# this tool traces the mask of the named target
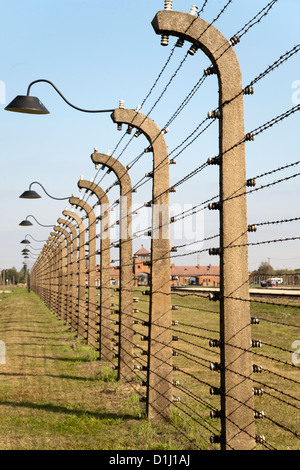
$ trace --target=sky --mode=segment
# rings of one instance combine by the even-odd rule
[[[81,176],[87,179],[94,178],[106,190],[116,178],[96,170],[90,157],[95,147],[102,153],[112,152],[125,165],[141,154],[149,144],[143,136],[136,139],[128,134],[120,141],[126,130],[118,131],[109,113],[93,114],[79,112],[67,105],[49,84],[37,83],[31,89],[31,95],[38,97],[50,111],[50,115],[39,116],[7,112],[3,109],[17,95],[26,94],[28,84],[37,79],[49,79],[73,105],[87,109],[115,109],[123,99],[126,108],[134,109],[143,102],[152,89],[141,111],[148,116],[162,129],[211,63],[201,50],[187,58],[178,72],[174,74],[191,44],[176,49],[164,72],[160,74],[177,39],[169,37],[169,47],[163,47],[151,24],[157,12],[164,9],[164,0],[43,0],[13,0],[2,3],[2,11],[0,63],[0,152],[1,156],[0,191],[1,223],[0,230],[0,269],[15,267],[21,269],[23,261],[21,240],[28,234],[37,240],[46,240],[52,228],[39,226],[31,217],[32,227],[26,228],[18,226],[21,220],[32,214],[42,225],[55,225],[65,208],[72,208],[67,200],[54,200],[48,197],[37,184],[33,187],[43,198],[31,201],[20,199],[19,195],[34,181],[41,183],[50,195],[58,198],[86,196],[78,190],[77,183]],[[241,67],[244,87],[282,55],[299,43],[300,2],[296,0],[278,0],[267,16],[245,34],[234,49]],[[255,94],[244,97],[245,131],[249,132],[300,103],[300,80],[299,53],[290,59],[255,85]],[[246,142],[246,167],[248,179],[299,160],[299,113],[296,113],[256,137],[255,142]],[[247,196],[248,224],[295,218],[299,216],[299,177],[295,177]],[[165,138],[170,155],[177,155],[179,146],[218,103],[218,86],[216,76],[210,76],[170,126]],[[219,179],[217,167],[211,166],[178,187],[176,193],[170,193],[170,214],[175,215],[219,194]],[[211,157],[218,155],[218,125],[215,121],[205,132],[178,155],[177,164],[170,166],[170,187]],[[300,268],[300,240],[249,246],[249,269],[254,270],[265,260],[277,269]],[[171,245],[176,246],[219,234],[218,213],[204,210],[171,226]],[[214,24],[228,40],[267,4],[268,0],[234,0]],[[260,226],[257,232],[249,234],[249,243],[299,236],[300,221]],[[201,250],[200,257],[192,252],[218,246],[218,238],[207,242],[194,244],[180,250],[172,261],[176,264],[218,264],[218,259]],[[145,153],[129,173],[134,186],[152,167],[151,154]],[[201,17],[211,23],[228,0],[209,0]],[[257,180],[258,186],[299,173],[299,164]],[[133,194],[133,209],[151,199],[151,179]],[[143,209],[134,220],[134,231],[142,231],[151,224],[150,209]],[[184,0],[173,0],[173,10],[189,13],[192,3]],[[32,241],[29,269],[44,243]],[[134,252],[142,246],[150,247],[149,236],[133,239]],[[112,202],[118,198],[118,186],[108,192]],[[114,227],[111,240],[118,240],[118,231]],[[199,0],[198,7],[202,8],[203,0]],[[96,203],[92,196],[88,202]]]

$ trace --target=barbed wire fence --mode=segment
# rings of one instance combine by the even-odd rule
[[[275,302],[266,297],[239,296],[242,288],[249,289],[249,277],[243,278],[233,291],[225,292],[222,286],[204,297],[202,293],[171,289],[171,284],[177,281],[176,276],[171,276],[156,290],[150,284],[150,290],[138,288],[135,276],[122,280],[122,285],[113,289],[108,285],[86,282],[91,269],[89,243],[104,238],[103,229],[91,237],[87,214],[82,216],[80,225],[67,210],[65,219],[73,225],[73,244],[47,242],[31,272],[31,287],[60,318],[80,337],[99,350],[100,358],[112,364],[119,372],[119,378],[129,383],[149,410],[149,397],[154,389],[156,398],[151,404],[158,419],[165,419],[167,414],[171,423],[192,448],[237,449],[236,436],[226,440],[224,432],[224,422],[235,429],[235,435],[243,434],[252,447],[274,450],[278,442],[289,442],[292,448],[300,442],[296,419],[300,399],[295,390],[299,384],[297,364],[291,361],[293,351],[291,338],[297,339],[300,326],[297,317],[299,306],[292,298],[280,296]],[[208,28],[216,22],[231,4],[230,0],[208,26],[204,28],[168,80],[162,92],[137,125],[134,117],[104,165],[97,165],[93,182],[97,180],[101,170],[105,171],[95,184],[103,189],[107,197],[145,156],[154,152],[154,147],[211,75],[216,74],[218,65],[249,30],[260,23],[269,13],[278,0],[270,2],[225,43],[218,47],[215,64],[206,68],[201,77],[172,114],[147,148],[124,165],[124,174],[104,189],[105,178],[114,172],[115,161],[120,161],[135,138],[143,133],[141,129],[147,124],[150,114],[162,99],[190,56],[194,56]],[[204,253],[222,258],[227,253],[268,244],[290,243],[299,241],[298,232],[261,241],[251,238],[258,235],[261,227],[290,226],[300,219],[297,214],[288,218],[278,213],[278,220],[247,221],[245,228],[226,245],[220,228],[216,234],[190,242],[177,244],[155,256],[151,248],[151,258],[141,262],[150,268],[150,274],[156,264],[167,260],[170,266],[171,260]],[[299,176],[297,172],[256,187],[257,180],[295,168],[300,162],[296,160],[244,180],[244,184],[221,198],[221,194],[216,195],[179,212],[156,225],[155,221],[132,234],[134,241],[147,236],[153,241],[155,231],[173,226],[204,211],[222,211],[228,202],[242,199],[291,181]],[[133,185],[129,192],[133,193],[148,183],[153,184],[157,172],[170,166],[213,125],[220,123],[227,108],[245,95],[253,95],[253,87],[299,52],[300,45],[296,45],[277,59],[248,84],[205,116],[192,132],[188,135]],[[135,215],[154,206],[161,197],[177,191],[181,186],[213,165],[221,166],[230,153],[296,114],[300,105],[296,105],[246,134],[200,164],[173,184],[165,187],[135,209]],[[248,305],[251,316],[241,329],[251,330],[251,344],[244,347],[221,336],[222,324],[221,304],[228,300]],[[194,7],[186,17],[189,25],[179,37],[168,58],[135,114],[139,115],[174,57],[175,50],[188,40],[207,4],[206,0],[199,12]],[[252,396],[245,400],[224,387],[224,372],[231,374],[242,383],[251,384]],[[120,289],[133,297],[132,315],[127,313],[132,325],[124,338],[121,330],[124,314],[120,305]],[[228,346],[239,356],[251,355],[251,374],[241,368],[237,370],[234,363],[228,363],[224,355]],[[168,322],[162,324],[159,317],[154,321],[151,315],[155,294],[167,298]],[[96,223],[102,223],[106,212],[111,213],[120,207],[120,197],[103,210],[100,199],[90,206],[96,215]],[[242,426],[233,413],[225,411],[224,398],[234,403],[235,410],[241,408],[252,416],[251,422]],[[97,249],[98,267],[103,256],[122,247],[120,228],[104,250]],[[125,342],[132,351],[132,368],[130,376],[119,371]],[[105,269],[113,268],[116,279],[120,279],[121,259],[120,253]],[[121,226],[124,217],[117,213],[114,222],[107,223],[106,233]],[[101,298],[107,290],[110,294],[105,312],[99,309]],[[136,131],[115,157],[121,145],[135,127]],[[172,12],[172,2],[165,1],[165,14]],[[95,195],[87,189],[81,200],[88,200]],[[200,243],[204,248],[186,251],[187,247]],[[165,377],[160,370],[165,366],[173,372]],[[216,287],[220,282],[220,274],[208,274],[215,277]],[[91,302],[91,289],[96,289],[98,294]],[[167,34],[163,34],[162,45],[168,45]],[[160,333],[153,338],[152,333],[157,328]],[[161,398],[168,413],[160,407]],[[110,351],[102,345],[113,344]],[[155,386],[151,385],[151,377],[155,378]],[[218,242],[218,246],[212,247],[213,240]],[[161,367],[152,366],[157,360]]]

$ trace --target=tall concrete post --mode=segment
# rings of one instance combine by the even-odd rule
[[[37,259],[34,264],[34,271],[35,275],[34,280],[35,278],[34,285],[34,291],[40,298],[41,296],[41,285],[43,285],[43,281],[41,278],[43,274],[41,273],[43,264],[43,259],[42,252]]]
[[[87,334],[86,338],[88,343],[96,347],[97,340],[96,335],[96,219],[92,208],[87,203],[76,197],[71,197],[69,200],[70,204],[83,209],[88,217],[89,222],[88,227],[89,239],[88,244],[89,248],[88,265],[88,298],[87,327]]]
[[[53,246],[49,244],[47,240],[41,251],[39,258],[44,258],[44,262],[45,282],[47,286],[47,290],[45,302],[48,308],[52,311],[53,293],[53,281],[52,274],[53,252]],[[34,271],[35,273],[36,262],[31,272],[31,277]]]
[[[110,221],[109,200],[105,191],[98,185],[96,183],[84,180],[78,180],[78,188],[88,190],[97,197],[100,208],[100,262],[100,306],[99,351],[99,357],[108,360],[112,360],[112,346],[111,342],[112,338],[111,320],[110,316],[111,310],[111,298],[110,275]]]
[[[46,244],[48,245],[50,254],[50,266],[49,268],[51,281],[50,282],[50,305],[49,307],[52,312],[56,313],[57,304],[58,300],[58,289],[57,268],[57,249],[58,251],[57,240],[50,236]]]
[[[60,316],[60,265],[61,247],[59,241],[56,236],[55,232],[51,232],[49,237],[48,242],[55,245],[54,251],[53,262],[53,267],[52,271],[53,275],[53,311],[55,315]]]
[[[77,231],[74,225],[69,220],[65,219],[59,218],[58,223],[66,227],[68,227],[71,233],[71,249],[72,257],[71,262],[72,266],[70,276],[70,280],[71,288],[70,293],[71,297],[70,302],[71,313],[69,321],[70,322],[70,326],[73,331],[77,331],[77,312],[79,307],[78,302],[78,287],[77,289],[78,281],[78,260],[77,245],[78,247],[77,238]]]
[[[74,212],[68,210],[64,210],[63,215],[73,220],[77,223],[79,232],[79,243],[78,245],[79,255],[77,259],[78,287],[78,303],[77,322],[77,332],[78,336],[84,337],[86,336],[85,332],[86,314],[86,295],[85,282],[86,278],[85,273],[85,227],[83,222],[80,216]]]
[[[124,381],[128,381],[132,379],[133,375],[133,320],[132,322],[133,304],[132,290],[133,284],[132,261],[132,235],[131,231],[132,193],[132,187],[130,178],[126,168],[118,161],[110,156],[99,153],[92,153],[91,158],[94,163],[105,165],[109,168],[116,174],[120,187],[120,280],[119,303],[120,318],[119,333],[119,354],[118,379]]]
[[[63,235],[57,233],[57,226],[53,228],[56,230],[50,234],[58,240],[59,244],[58,267],[58,290],[59,296],[58,300],[59,304],[58,309],[58,315],[62,321],[65,319],[67,290],[66,281],[67,252],[67,245],[66,240]]]
[[[113,122],[120,124],[124,123],[136,128],[142,132],[149,142],[153,153],[152,215],[151,260],[150,295],[149,357],[147,388],[147,412],[150,420],[157,421],[170,418],[172,401],[172,330],[170,283],[170,246],[169,223],[169,166],[168,151],[163,134],[154,121],[142,114],[132,110],[122,109],[115,109],[112,115]]]
[[[72,294],[71,287],[72,265],[71,260],[72,250],[71,252],[72,244],[71,237],[67,230],[59,226],[54,226],[55,230],[63,235],[65,239],[66,243],[66,255],[64,264],[63,281],[65,298],[63,300],[64,309],[64,313],[63,318],[66,324],[69,324],[72,313]]]
[[[43,300],[49,309],[51,294],[51,275],[50,270],[52,254],[52,248],[46,243],[43,247],[35,264],[35,270],[38,265],[41,265],[41,272],[43,287]]]
[[[221,280],[220,295],[221,377],[221,388],[222,428],[221,443],[222,449],[248,450],[255,448],[255,431],[253,415],[253,396],[250,312],[248,276],[247,223],[246,195],[242,195],[246,182],[245,165],[243,91],[241,71],[236,55],[228,40],[212,25],[192,15],[174,11],[159,11],[151,24],[157,34],[176,36],[193,44],[194,50],[201,49],[210,59],[218,78],[219,88],[219,107],[220,111],[219,128],[220,202],[220,239],[221,243],[220,268]],[[238,238],[240,247],[227,249]],[[240,197],[228,199],[233,194]]]
[[[27,272],[26,277],[26,283],[27,293],[30,293],[31,291],[31,274],[28,270]]]

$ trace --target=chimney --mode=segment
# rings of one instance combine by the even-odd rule
[[[200,263],[200,253],[198,253],[197,258],[197,268],[200,268],[201,264]]]

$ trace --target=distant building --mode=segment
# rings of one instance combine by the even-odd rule
[[[219,266],[213,266],[210,264],[207,266],[202,266],[199,264],[196,266],[175,266],[173,263],[170,267],[170,272],[171,286],[181,286],[192,285],[218,287],[220,284],[220,271]],[[133,256],[133,286],[148,286],[150,282],[151,267],[149,263],[151,259],[151,253],[142,246]],[[111,286],[119,286],[120,280],[120,269],[111,265],[110,270]],[[100,286],[100,267],[97,265],[96,272],[96,286]]]
[[[199,264],[196,266],[175,266],[173,263],[170,268],[171,284],[173,286],[198,285],[199,286],[213,286],[218,287],[220,284],[220,271],[219,266],[212,266],[211,264],[207,266],[200,266]],[[147,250],[142,246],[135,254],[133,260],[134,286],[149,285],[151,267],[146,262],[151,260],[151,253]]]
[[[143,246],[134,254],[133,261],[134,286],[145,286],[149,285],[150,277],[150,266],[146,264],[151,258],[151,253],[147,250]]]
[[[220,271],[219,266],[212,266],[211,264],[207,266],[175,266],[173,263],[171,266],[171,285],[174,286],[197,285],[198,286],[209,286],[218,287],[220,284]]]

